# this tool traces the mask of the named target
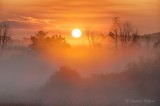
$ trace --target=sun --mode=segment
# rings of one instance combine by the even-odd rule
[[[81,34],[81,30],[77,28],[76,28],[72,30],[72,36],[75,38],[80,38],[82,33]]]

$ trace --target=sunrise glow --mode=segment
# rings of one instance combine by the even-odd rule
[[[0,0],[0,106],[66,106],[135,106],[160,106],[160,87],[159,83],[160,79],[160,52],[160,0]]]
[[[80,38],[82,33],[81,34],[81,30],[77,28],[75,29],[73,29],[72,32],[72,36],[75,38]]]

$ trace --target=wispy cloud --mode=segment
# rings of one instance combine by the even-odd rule
[[[5,19],[1,20],[1,22],[7,22],[9,24],[14,25],[14,28],[23,28],[21,29],[26,28],[42,28],[40,27],[46,28],[44,27],[49,26],[53,24],[54,21],[55,23],[55,20],[44,19],[40,19],[32,17],[23,16],[17,15],[12,15],[12,18],[9,17]]]
[[[159,14],[158,16],[160,7],[158,5],[160,2],[157,0],[136,0],[132,1],[126,0],[0,0],[1,1],[1,5],[3,5],[3,9],[0,10],[1,14],[0,19],[1,21],[5,19],[7,21],[24,24],[24,25],[23,29],[24,27],[29,28],[25,26],[25,25],[32,26],[47,28],[53,28],[59,30],[68,30],[69,28],[78,27],[92,26],[96,26],[96,28],[100,27],[105,27],[110,24],[112,17],[118,16],[129,20],[132,20],[134,24],[140,28],[144,33],[148,33],[150,30],[150,32],[154,30],[155,32],[158,28],[158,24],[160,15]],[[154,23],[157,27],[153,29],[152,26],[146,26],[146,21],[150,24]],[[10,14],[12,14],[7,16],[6,13]],[[13,14],[17,14],[15,15],[13,17]]]

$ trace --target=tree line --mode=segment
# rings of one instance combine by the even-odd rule
[[[141,37],[139,34],[137,29],[128,21],[124,21],[123,23],[119,17],[115,17],[113,18],[112,19],[112,23],[109,31],[103,31],[105,32],[100,31],[90,30],[86,30],[84,34],[85,35],[89,45],[92,47],[97,47],[101,46],[101,43],[105,42],[105,39],[110,38],[111,38],[114,44],[116,49],[119,48],[127,49],[135,46]],[[47,31],[44,31],[42,30],[37,32],[29,38],[31,42],[32,43],[28,46],[33,49],[39,48],[50,47],[64,47],[66,48],[71,47],[66,38],[60,34],[57,34],[50,36]],[[11,30],[11,28],[5,23],[1,23],[0,26],[0,46],[1,50],[2,50],[9,45],[12,45],[13,39],[11,36],[12,35]],[[158,47],[156,46],[159,45],[159,41],[154,44],[154,47]]]
[[[61,67],[53,74],[45,85],[39,92],[38,94],[43,95],[37,97],[40,98],[42,102],[45,102],[44,96],[49,99],[47,99],[51,104],[52,103],[56,105],[62,105],[66,104],[71,105],[91,105],[100,104],[104,105],[125,106],[127,102],[126,103],[126,99],[141,98],[151,99],[155,101],[152,103],[154,106],[158,106],[160,97],[159,93],[160,91],[159,79],[160,71],[159,72],[160,64],[160,56],[157,55],[157,58],[153,59],[143,58],[136,62],[130,63],[127,68],[123,71],[118,73],[93,74],[89,77],[85,78],[80,75],[77,71],[71,68],[64,66]]]
[[[115,44],[115,48],[121,47],[124,48],[128,48],[134,46],[137,41],[139,37],[138,31],[131,23],[127,21],[125,22],[121,22],[119,17],[116,17],[112,19],[112,24],[109,33],[100,31],[90,30],[86,30],[84,34],[85,34],[87,40],[89,45],[92,47],[99,47],[104,40],[108,37],[109,37],[113,40]],[[44,40],[47,41],[47,42],[49,45],[51,40],[52,44],[50,46],[56,45],[55,44],[56,44],[68,47],[69,45],[66,40],[65,37],[60,36],[56,35],[49,37],[47,36],[48,32],[44,31],[38,31],[38,32],[33,35],[35,36],[31,36],[31,40],[32,42],[31,47],[34,48],[40,46],[43,42],[44,44]],[[54,42],[54,44],[52,43]]]

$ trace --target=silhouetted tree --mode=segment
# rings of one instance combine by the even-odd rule
[[[118,32],[120,25],[120,18],[118,17],[114,17],[113,19],[112,17],[112,22],[111,31],[109,32],[109,36],[113,38],[115,41],[115,46],[117,49],[118,45]]]
[[[39,31],[33,36],[31,36],[31,38],[32,44],[30,45],[32,49],[33,48],[38,48],[53,47],[70,47],[69,43],[67,43],[66,39],[60,35],[54,35],[50,37],[46,35],[48,35],[48,32],[43,31]]]
[[[128,21],[121,23],[123,22],[121,22],[119,17],[115,17],[114,19],[113,17],[113,21],[111,31],[109,32],[109,36],[115,40],[116,49],[118,46],[118,42],[120,42],[122,47],[125,48],[129,47],[130,46],[134,45],[138,39],[138,31],[130,24],[132,23],[126,22]]]
[[[30,45],[32,48],[36,48],[43,47],[45,42],[44,42],[48,33],[49,32],[42,31],[38,31],[37,34],[36,32],[34,36],[31,36],[31,38],[32,44]]]
[[[96,31],[94,31],[86,30],[86,36],[88,40],[90,46],[96,47],[97,45],[101,43],[104,38],[105,40],[105,36],[106,34],[102,32]]]
[[[11,34],[10,29],[8,25],[4,23],[0,25],[0,42],[1,50],[2,50],[6,47],[8,42],[11,40],[11,36],[10,38]]]
[[[47,41],[49,45],[51,45],[55,47],[55,46],[58,47],[70,47],[69,43],[67,43],[66,38],[61,36],[62,35],[54,35],[51,37],[47,37]]]
[[[134,43],[135,43],[138,37],[138,31],[136,30],[134,30],[133,26],[128,22],[124,22],[126,23],[122,23],[119,28],[119,38],[121,42],[123,48],[126,48],[130,46]]]

